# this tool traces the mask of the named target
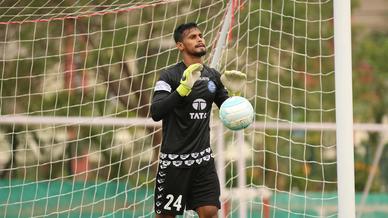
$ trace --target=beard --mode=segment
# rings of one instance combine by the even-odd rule
[[[201,50],[203,51],[194,52],[196,51],[191,52],[187,52],[191,55],[197,57],[201,57],[205,55],[206,55],[207,51],[206,53],[206,50]]]

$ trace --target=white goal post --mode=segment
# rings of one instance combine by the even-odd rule
[[[354,153],[353,130],[353,111],[352,78],[351,28],[351,4],[350,0],[334,0],[334,31],[335,65],[336,110],[337,136],[337,165],[338,187],[338,204],[339,212],[338,217],[343,218],[347,217],[354,218],[356,213],[355,206],[355,186]]]

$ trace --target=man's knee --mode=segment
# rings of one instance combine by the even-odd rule
[[[215,206],[202,206],[196,209],[196,210],[200,218],[217,218],[218,208]]]

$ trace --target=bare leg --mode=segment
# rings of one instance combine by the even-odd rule
[[[196,211],[199,217],[200,218],[218,218],[217,211],[218,213],[218,208],[215,206],[202,206],[198,208],[197,207]]]

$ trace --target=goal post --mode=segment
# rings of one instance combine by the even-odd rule
[[[334,0],[334,28],[335,72],[336,106],[336,121],[337,127],[336,131],[337,157],[338,194],[338,218],[355,217],[356,212],[355,207],[355,181],[354,176],[355,172],[354,163],[353,120],[352,69],[351,36],[351,7],[350,0]]]
[[[250,101],[255,111],[255,122],[244,131],[233,132],[224,128],[218,119],[218,109],[214,105],[211,117],[211,145],[213,149],[222,192],[220,217],[354,217],[354,190],[352,129],[378,131],[382,126],[363,124],[352,125],[350,25],[350,4],[348,0],[309,1],[305,0],[228,0],[184,1],[178,0],[116,1],[64,1],[4,1],[0,3],[0,130],[0,217],[40,217],[55,216],[78,217],[154,217],[153,206],[155,175],[161,141],[161,122],[152,122],[149,112],[154,86],[162,70],[182,60],[172,38],[173,31],[180,23],[196,21],[207,43],[208,53],[205,57],[205,63],[222,73],[226,70],[239,70],[247,74],[247,84],[240,92]],[[184,216],[193,218],[193,213],[187,211]]]

